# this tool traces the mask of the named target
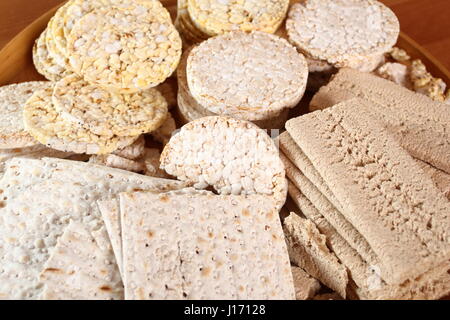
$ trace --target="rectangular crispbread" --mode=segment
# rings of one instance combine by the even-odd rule
[[[315,296],[321,287],[319,281],[313,278],[300,267],[292,266],[291,268],[293,277],[296,294],[296,300],[305,300],[310,299]]]
[[[315,224],[320,232],[326,236],[328,246],[338,258],[348,269],[350,278],[349,284],[351,290],[349,292],[353,294],[351,298],[368,299],[438,299],[447,294],[450,290],[450,277],[444,264],[434,269],[427,272],[413,281],[407,281],[399,285],[388,285],[383,281],[378,273],[379,270],[375,266],[367,264],[351,246],[340,235],[333,227],[301,192],[295,185],[289,182],[289,193],[290,197],[297,205],[303,214]]]
[[[37,277],[54,249],[58,240],[71,220],[81,223],[91,232],[99,231],[104,225],[96,201],[110,199],[119,192],[150,189],[164,191],[182,188],[184,184],[177,181],[153,178],[124,171],[80,162],[46,158],[41,160],[20,158],[15,158],[7,163],[4,176],[0,183],[1,196],[0,221],[0,281],[0,299],[36,299],[42,291]],[[110,250],[111,259],[114,259],[114,253]]]
[[[110,259],[109,254],[109,247],[104,248],[102,243],[98,243],[92,234],[87,230],[83,224],[72,221],[66,228],[63,234],[57,241],[57,243],[50,257],[45,264],[41,273],[39,279],[44,286],[44,291],[40,298],[46,300],[119,300],[123,299],[123,285],[115,261]],[[107,239],[106,233],[101,235]]]
[[[437,169],[430,165],[422,161],[418,160],[416,161],[423,171],[428,175],[429,175],[434,182],[437,188],[442,191],[442,193],[446,196],[449,201],[450,199],[450,174],[448,174],[441,170]]]
[[[288,121],[286,127],[291,136],[312,163],[343,207],[342,214],[365,238],[380,260],[381,275],[383,279],[392,279],[391,283],[399,283],[418,276],[450,259],[450,237],[448,233],[450,229],[450,204],[434,184],[430,177],[423,173],[415,161],[371,114],[372,104],[356,98],[323,111],[316,112]]]
[[[146,192],[120,194],[120,206],[122,226],[125,298],[132,299],[295,299],[295,294],[289,260],[279,217],[270,198],[261,195],[245,196],[220,196],[209,193],[192,194],[181,191],[158,194]]]
[[[315,278],[320,280],[323,284],[339,293],[342,297],[346,298],[346,293],[348,281],[348,274],[345,266],[341,264],[333,252],[330,251],[326,244],[326,237],[318,231],[316,227],[310,220],[304,219],[292,212],[284,221],[284,230],[289,253],[290,260],[303,269],[309,274]]]
[[[450,113],[446,104],[435,101],[423,95],[409,90],[388,80],[366,73],[344,68],[339,71],[328,85],[321,88],[311,102],[310,110],[324,109],[349,99],[358,97],[373,102],[371,106],[372,110],[382,122],[396,137],[404,148],[414,157],[450,174],[450,132],[448,128],[450,121]]]
[[[342,214],[303,174],[284,154],[283,152],[280,152],[280,156],[285,166],[286,172],[289,179],[308,199],[321,213],[327,220],[339,233],[359,254],[369,265],[377,265],[380,261],[366,240]],[[311,171],[316,169],[311,168]]]

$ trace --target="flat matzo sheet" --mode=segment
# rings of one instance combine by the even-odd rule
[[[165,191],[181,188],[185,184],[172,180],[158,179],[115,169],[79,162],[46,158],[41,160],[20,158],[16,158],[7,163],[4,177],[0,183],[0,235],[0,299],[37,299],[41,293],[42,287],[38,280],[38,276],[51,254],[58,240],[71,220],[82,223],[89,232],[96,232],[104,226],[96,201],[110,199],[117,193],[136,190],[154,190]],[[114,259],[113,251],[109,250],[110,258]]]
[[[40,298],[46,300],[119,300],[123,299],[123,286],[117,265],[114,260],[110,258],[109,246],[103,247],[104,241],[99,241],[95,239],[108,237],[105,230],[101,230],[95,237],[80,223],[72,221],[58,240],[52,254],[49,259],[45,264],[39,279],[44,285],[44,291]]]
[[[123,246],[123,265],[125,292],[125,298],[134,300],[147,299],[296,299],[289,259],[279,216],[273,205],[272,200],[260,195],[246,196],[220,196],[212,194],[191,194],[172,192],[161,194],[140,192],[120,194],[120,204]]]

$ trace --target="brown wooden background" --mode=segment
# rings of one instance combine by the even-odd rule
[[[392,8],[399,18],[401,23],[401,27],[404,32],[411,37],[428,50],[450,70],[450,0],[380,0]],[[0,0],[0,49],[25,27],[34,20],[49,9],[64,1],[62,0]]]

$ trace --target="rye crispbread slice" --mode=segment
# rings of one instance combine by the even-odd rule
[[[319,291],[321,287],[319,281],[318,281],[309,275],[300,267],[292,266],[291,270],[293,275],[294,285],[296,293],[296,300],[305,300],[310,299],[315,296],[318,291]]]
[[[126,299],[295,299],[295,294],[289,260],[279,217],[269,197],[259,195],[245,196],[218,196],[211,193],[189,194],[183,191],[164,194],[157,194],[145,192],[120,194],[120,204],[122,227],[125,295]]]
[[[289,193],[290,197],[300,210],[302,214],[312,221],[316,226],[320,232],[326,236],[328,246],[338,258],[341,263],[347,267],[350,279],[348,288],[349,298],[386,300],[387,299],[438,299],[448,294],[450,274],[446,273],[446,268],[444,264],[422,275],[415,279],[408,280],[400,285],[388,285],[380,278],[379,269],[366,263],[361,257],[334,228],[302,193],[293,183],[289,182]]]
[[[399,283],[417,276],[447,261],[450,256],[449,236],[450,222],[448,215],[450,208],[449,203],[436,187],[431,179],[420,168],[414,160],[385,129],[383,125],[370,115],[374,105],[359,99],[354,99],[331,108],[288,121],[286,127],[292,137],[312,163],[343,207],[343,215],[365,238],[379,258],[382,279],[391,279],[393,283]]]
[[[340,263],[336,256],[329,249],[326,244],[326,237],[318,231],[316,227],[310,220],[304,219],[292,212],[284,221],[284,231],[291,261],[306,271],[315,278],[320,280],[323,284],[339,293],[342,297],[346,298],[346,291],[348,280],[348,276],[346,267]]]
[[[344,68],[339,71],[328,85],[321,88],[310,103],[310,110],[324,109],[349,99],[359,97],[373,102],[371,108],[389,130],[400,142],[403,147],[414,157],[450,174],[450,134],[448,128],[450,121],[450,113],[446,104],[434,101],[424,95],[413,92],[388,80],[366,73]]]
[[[301,190],[301,191],[326,218],[346,241],[362,256],[365,261],[372,265],[378,264],[379,260],[366,240],[342,214],[333,203],[329,201],[307,177],[298,169],[294,165],[281,151],[280,157],[284,163],[287,175],[292,183]],[[311,166],[309,169],[317,173],[311,164],[304,162],[302,167]],[[280,138],[280,146],[283,139]],[[323,187],[328,189],[325,183]]]

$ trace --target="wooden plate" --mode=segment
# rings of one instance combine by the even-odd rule
[[[59,6],[54,8],[36,20],[21,32],[0,51],[0,86],[12,83],[34,80],[43,80],[43,77],[36,72],[32,60],[32,48],[35,40],[45,28],[48,22]],[[411,57],[415,59],[421,59],[433,76],[441,78],[450,86],[450,72],[436,59],[426,50],[405,34],[401,33],[397,45],[399,47],[406,50]],[[166,7],[174,17],[176,13],[176,0],[160,0]]]

